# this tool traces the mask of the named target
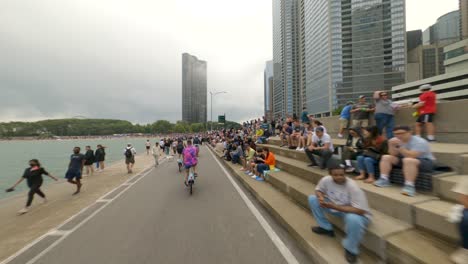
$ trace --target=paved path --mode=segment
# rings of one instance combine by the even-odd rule
[[[177,170],[176,161],[168,161],[151,171],[146,176],[139,178],[120,195],[108,201],[103,201],[89,221],[73,221],[61,228],[56,237],[56,245],[45,250],[39,246],[30,250],[28,258],[19,258],[11,263],[20,263],[36,255],[30,263],[66,264],[97,263],[166,263],[214,263],[254,263],[258,264],[293,263],[307,263],[311,262],[296,247],[282,230],[266,216],[267,221],[294,254],[289,256],[282,254],[226,176],[208,149],[202,147],[199,170],[200,176],[195,184],[193,197],[184,186],[182,175]],[[282,253],[291,251],[285,247]]]

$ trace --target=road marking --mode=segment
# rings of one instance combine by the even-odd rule
[[[33,258],[25,264],[32,264],[36,262],[41,257],[51,250],[61,242],[67,237],[87,222],[98,213],[119,197],[124,193],[129,190],[132,186],[144,178],[154,170],[154,164],[153,166],[146,168],[140,173],[134,176],[122,184],[113,189],[102,196],[97,200],[93,203],[83,209],[60,224],[56,227],[50,230],[35,240],[28,244],[17,252],[1,262],[0,264],[7,264],[26,251],[41,241],[45,238],[50,235],[55,236],[61,236],[60,238]],[[79,215],[97,203],[99,203],[107,199],[102,199],[119,188],[126,185],[127,182],[137,177],[141,177],[134,182],[127,188],[123,190],[112,199],[108,199],[109,201],[79,223],[71,230],[64,231],[58,230],[74,219]]]
[[[245,203],[252,213],[256,218],[274,244],[289,264],[299,264],[299,263],[295,256],[291,252],[281,239],[261,214],[244,192],[235,181],[218,159],[218,158],[214,156],[213,152],[209,149],[211,155],[220,167],[226,176],[237,191]]]

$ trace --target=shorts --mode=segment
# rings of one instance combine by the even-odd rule
[[[344,118],[340,118],[339,121],[341,128],[347,128],[349,124],[349,120]]]
[[[433,160],[427,159],[422,159],[418,158],[419,162],[420,160],[419,168],[419,172],[432,172],[434,169],[434,164]],[[399,162],[397,165],[397,166],[402,168],[403,166],[403,161],[402,163],[403,158],[401,157],[399,157]]]
[[[81,171],[79,170],[73,169],[69,169],[66,173],[65,178],[69,180],[77,179],[78,180],[82,178]]]
[[[434,113],[430,113],[428,114],[423,114],[418,117],[417,122],[420,123],[433,123]]]
[[[177,149],[177,153],[180,154],[182,154],[183,150],[184,149]]]
[[[188,165],[187,164],[183,166],[186,168],[184,169],[189,170],[191,168],[196,166],[198,164]]]
[[[146,149],[149,150],[150,148],[150,146],[146,146]]]
[[[368,119],[362,119],[358,120],[352,120],[352,126],[355,127],[368,127]]]
[[[125,163],[128,164],[134,164],[135,162],[135,158],[133,157],[127,158],[126,156]]]

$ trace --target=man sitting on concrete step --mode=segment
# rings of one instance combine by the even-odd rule
[[[333,154],[334,148],[329,135],[325,133],[323,127],[316,127],[315,133],[312,137],[311,143],[305,150],[306,153],[311,162],[310,167],[318,166],[322,169],[325,169],[329,160],[330,160]],[[321,156],[321,162],[319,165],[314,155]]]
[[[432,172],[434,168],[434,161],[435,159],[430,150],[429,143],[424,139],[418,136],[412,136],[410,127],[406,126],[398,126],[393,129],[395,137],[388,141],[388,149],[389,155],[382,156],[380,163],[380,179],[373,184],[378,187],[386,187],[390,186],[389,176],[393,166],[401,166],[403,170],[403,174],[405,179],[405,183],[401,192],[405,195],[410,196],[415,196],[415,182],[419,172]]]
[[[326,217],[325,213],[344,219],[345,226],[346,238],[343,239],[342,244],[345,250],[345,258],[350,263],[356,263],[359,252],[359,247],[371,218],[370,210],[367,199],[363,191],[359,187],[354,180],[350,179],[345,176],[345,169],[338,164],[333,164],[329,169],[330,176],[326,176],[320,180],[315,190],[317,194],[309,196],[308,200],[310,208],[319,226],[312,227],[313,232],[320,235],[335,236],[332,225]]]

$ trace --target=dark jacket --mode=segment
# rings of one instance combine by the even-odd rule
[[[95,155],[95,161],[96,161],[100,162],[105,160],[105,150],[102,148],[98,148],[97,150],[96,148]]]

